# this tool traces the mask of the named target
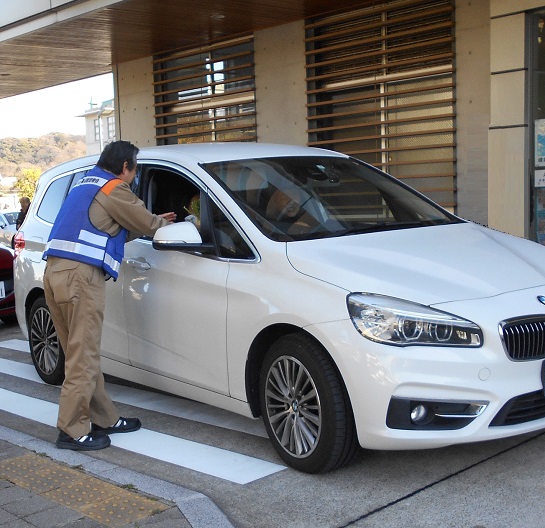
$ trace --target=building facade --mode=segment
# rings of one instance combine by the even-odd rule
[[[200,141],[256,141],[319,146],[346,152],[388,171],[464,218],[513,234],[545,243],[545,115],[542,50],[545,13],[545,0],[394,0],[314,2],[315,8],[305,17],[290,15],[275,23],[270,20],[238,27],[234,21],[243,18],[245,13],[229,13],[229,7],[208,13],[207,26],[197,27],[199,17],[179,17],[181,5],[143,0],[69,2],[34,1],[0,14],[0,54],[15,53],[9,44],[24,44],[55,29],[69,31],[70,25],[87,21],[95,36],[101,33],[94,20],[104,25],[117,14],[127,17],[162,8],[161,16],[129,19],[143,25],[138,37],[145,40],[154,23],[163,24],[162,31],[144,42],[128,42],[139,54],[123,52],[113,40],[108,43],[115,88],[115,138],[130,140],[139,146]],[[105,107],[90,109],[88,134],[94,135],[97,152],[108,138]],[[247,1],[248,20],[258,20],[259,3]],[[103,73],[104,65],[87,64],[90,72]],[[232,27],[230,35],[214,28]],[[55,12],[57,17],[46,23],[45,17]],[[222,25],[233,14],[231,23]],[[292,6],[304,5],[294,0]]]
[[[544,67],[541,34],[545,12],[544,2],[537,0],[491,0],[490,5],[490,122],[488,139],[489,197],[488,204],[489,224],[501,230],[543,242],[545,227],[542,220],[543,214],[543,160],[538,160],[544,154],[540,146],[539,133],[543,126],[541,104],[545,88],[543,84]]]
[[[113,99],[101,102],[100,106],[91,102],[89,107],[80,117],[85,118],[86,146],[88,155],[99,154],[106,145],[116,140],[115,108]]]
[[[301,144],[329,148],[351,154],[393,174],[452,211],[477,222],[487,224],[487,150],[489,115],[489,2],[456,2],[449,0],[399,0],[375,2],[367,7],[346,10],[272,27],[204,47],[176,49],[116,66],[120,137],[125,137],[130,129],[132,140],[140,145],[198,141],[252,141]],[[462,41],[471,53],[458,54],[456,48]],[[468,97],[458,98],[466,85],[466,75]]]

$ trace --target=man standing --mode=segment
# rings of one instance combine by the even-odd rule
[[[22,197],[19,202],[21,206],[21,208],[16,221],[16,229],[19,230],[25,218],[29,208],[30,204],[30,199],[27,197]]]
[[[44,278],[45,296],[65,357],[65,379],[61,391],[57,426],[60,430],[56,444],[60,449],[87,450],[101,449],[110,446],[109,434],[137,431],[141,427],[140,419],[120,417],[106,390],[100,366],[100,349],[105,300],[105,279],[117,279],[126,241],[141,235],[153,236],[157,229],[175,220],[176,213],[152,214],[131,190],[130,185],[136,176],[138,148],[127,141],[116,141],[105,147],[96,166],[92,169],[74,186],[61,208],[52,229],[44,255],[47,262]]]

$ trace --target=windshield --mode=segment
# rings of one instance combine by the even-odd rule
[[[276,240],[287,241],[340,236],[345,235],[461,222],[461,220],[386,174],[351,158],[312,157],[301,157],[267,158],[209,163],[203,167],[225,186],[256,225],[269,237]]]

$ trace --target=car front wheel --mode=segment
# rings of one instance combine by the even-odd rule
[[[260,376],[260,395],[262,415],[269,436],[277,452],[287,464],[298,470],[310,473],[326,472],[341,467],[351,459],[357,447],[355,428],[351,407],[346,390],[331,359],[319,345],[307,336],[298,334],[290,334],[279,339],[266,354]]]
[[[56,385],[60,385],[64,380],[64,364],[65,362],[64,353],[58,339],[51,315],[44,298],[40,297],[33,304],[30,312],[29,323],[29,342],[31,357],[38,374],[42,380],[49,384]]]

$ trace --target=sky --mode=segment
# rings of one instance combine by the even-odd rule
[[[16,96],[0,99],[0,139],[8,137],[25,138],[33,138],[53,132],[60,132],[79,135],[85,135],[85,118],[76,116],[84,114],[85,110],[90,109],[90,101],[99,105],[104,101],[112,99],[114,94],[113,85],[113,77],[111,73]]]

